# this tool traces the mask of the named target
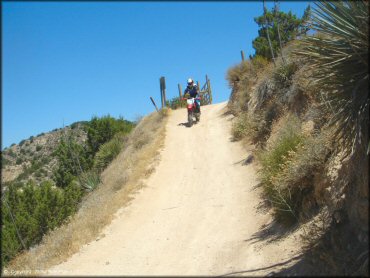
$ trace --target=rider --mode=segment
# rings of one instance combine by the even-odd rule
[[[187,86],[184,92],[184,95],[188,93],[190,96],[190,98],[195,98],[199,96],[199,89],[195,83],[194,85],[194,82],[190,77],[187,81]],[[197,108],[200,114],[200,101],[198,100],[195,101]]]

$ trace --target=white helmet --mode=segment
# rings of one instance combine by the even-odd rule
[[[193,82],[193,81],[190,77],[187,81],[187,82],[189,85],[194,83]]]

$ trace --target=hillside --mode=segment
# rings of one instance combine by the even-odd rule
[[[86,130],[83,127],[85,122],[77,122],[68,126],[48,132],[37,135],[21,141],[19,144],[13,144],[9,147],[4,149],[1,154],[2,164],[2,183],[6,188],[6,183],[13,181],[21,182],[25,182],[29,180],[33,180],[38,183],[44,180],[51,180],[53,171],[57,168],[57,160],[54,153],[61,139],[68,134],[72,134],[73,138],[80,144],[84,144],[87,138]]]
[[[259,176],[264,197],[272,209],[273,218],[287,227],[301,226],[305,223],[310,222],[302,242],[302,248],[305,260],[315,267],[315,274],[338,275],[339,273],[349,275],[367,273],[368,261],[368,212],[368,156],[365,151],[368,140],[368,130],[362,124],[364,139],[349,151],[343,145],[343,137],[339,137],[338,127],[342,126],[341,120],[335,125],[330,125],[334,114],[338,113],[323,100],[324,96],[322,84],[318,83],[310,60],[306,60],[296,54],[303,48],[300,39],[289,43],[282,51],[285,61],[279,57],[274,64],[261,57],[245,61],[229,69],[227,76],[232,91],[228,106],[231,113],[237,117],[232,129],[233,140],[252,143],[256,146],[254,154],[260,167]],[[343,133],[346,138],[351,138],[349,126]],[[340,88],[342,84],[330,84],[336,88]],[[362,89],[359,94],[366,94],[366,89]],[[332,89],[335,94],[339,90]]]
[[[21,141],[19,145],[14,144],[9,148],[5,149],[2,154],[2,194],[2,222],[2,265],[4,266],[21,252],[40,243],[43,237],[66,222],[77,211],[81,201],[87,194],[99,186],[102,172],[120,152],[125,145],[128,135],[135,126],[135,123],[125,120],[121,116],[118,120],[108,115],[100,118],[95,116],[89,121],[75,123],[70,126],[33,137]]]

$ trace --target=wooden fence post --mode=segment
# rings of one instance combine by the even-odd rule
[[[244,52],[245,51],[241,50],[241,56],[243,62],[245,59]]]
[[[207,85],[209,93],[209,99],[211,105],[212,103],[212,92],[211,88],[210,81],[207,76]]]
[[[159,109],[158,109],[156,104],[153,98],[151,97],[150,96],[151,101],[155,107],[157,112],[159,112]]]
[[[164,105],[163,100],[163,90],[162,77],[160,77],[160,91],[161,103],[162,109]]]
[[[180,101],[182,98],[182,89],[181,84],[178,84],[179,95]]]
[[[162,108],[166,106],[166,92],[165,77],[162,76],[160,79],[160,84],[161,96]]]

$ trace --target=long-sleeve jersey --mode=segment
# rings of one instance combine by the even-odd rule
[[[193,98],[197,97],[198,92],[198,88],[197,85],[194,84],[192,87],[187,86],[187,87],[184,92],[184,96],[187,92],[188,93],[191,95],[189,96]]]

